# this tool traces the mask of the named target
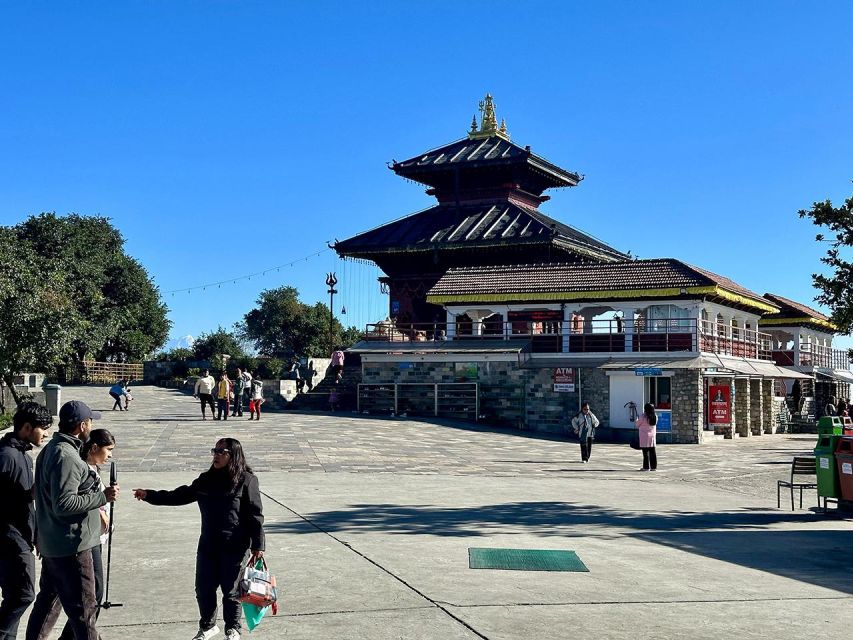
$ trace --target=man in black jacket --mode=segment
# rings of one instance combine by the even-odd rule
[[[35,402],[23,402],[13,417],[13,431],[4,435],[0,441],[0,494],[3,498],[4,506],[0,511],[0,588],[3,598],[0,607],[0,640],[15,640],[20,618],[34,599],[35,562],[33,553],[35,522],[33,495],[34,476],[32,459],[27,455],[27,451],[42,444],[52,423],[52,416],[47,408]]]

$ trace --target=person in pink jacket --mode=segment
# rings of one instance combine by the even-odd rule
[[[656,444],[656,431],[657,417],[654,405],[650,403],[646,403],[643,410],[643,414],[637,418],[636,423],[639,433],[639,443],[643,456],[643,467],[640,471],[654,471],[657,469]]]

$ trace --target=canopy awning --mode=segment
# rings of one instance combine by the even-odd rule
[[[815,367],[814,372],[820,376],[846,383],[853,383],[853,373],[848,370],[824,368]]]
[[[701,357],[707,362],[705,374],[710,375],[731,373],[736,375],[767,378],[810,379],[812,376],[790,369],[780,367],[769,361],[760,361],[710,354],[706,354]]]
[[[612,361],[604,364],[599,368],[607,370],[660,369],[700,369],[704,367],[703,360],[703,356],[689,358],[661,360],[648,359],[640,360]]]

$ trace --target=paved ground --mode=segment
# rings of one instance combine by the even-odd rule
[[[659,446],[659,472],[639,473],[640,456],[625,445],[596,444],[590,465],[581,465],[576,442],[460,424],[372,418],[347,414],[267,414],[259,421],[202,422],[193,398],[174,391],[139,386],[130,413],[109,412],[101,423],[115,433],[123,496],[117,507],[110,598],[125,605],[103,613],[100,626],[104,640],[132,637],[169,640],[192,637],[197,623],[192,574],[199,515],[194,507],[158,508],[130,500],[132,487],[170,488],[189,481],[210,463],[209,449],[222,434],[242,440],[264,490],[268,556],[283,586],[282,610],[250,635],[259,638],[418,638],[722,638],[792,638],[847,634],[853,621],[853,520],[824,517],[813,510],[776,510],[775,480],[785,476],[792,455],[812,449],[813,436],[765,436],[698,446]],[[470,570],[466,551],[471,546],[575,550],[590,573],[563,573]],[[63,399],[80,398],[103,410],[112,405],[105,388],[65,388]],[[814,501],[814,492],[807,494],[805,508]]]

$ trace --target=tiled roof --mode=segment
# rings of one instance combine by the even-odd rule
[[[529,147],[524,148],[498,136],[482,139],[462,139],[424,153],[406,160],[392,163],[391,167],[396,173],[416,179],[415,174],[468,165],[485,166],[491,165],[528,164],[537,168],[550,176],[555,187],[577,185],[582,179],[579,174],[562,169],[530,151]]]
[[[773,304],[729,279],[671,258],[660,259],[625,261],[594,264],[555,264],[452,268],[439,279],[429,292],[428,296],[492,295],[496,297],[526,295],[532,300],[539,294],[600,292],[604,291],[635,292],[716,286],[738,296],[752,300],[770,309],[774,308]]]
[[[770,315],[766,316],[767,319],[774,318],[797,317],[801,317],[805,316],[817,320],[825,322],[831,322],[829,317],[805,305],[775,294],[765,293],[764,297],[781,309],[780,313]]]
[[[427,250],[439,248],[453,248],[534,244],[554,244],[576,253],[599,260],[623,260],[626,255],[586,234],[551,218],[534,209],[507,201],[462,206],[439,205],[386,224],[337,243],[334,248],[341,255],[364,256],[374,253]]]

